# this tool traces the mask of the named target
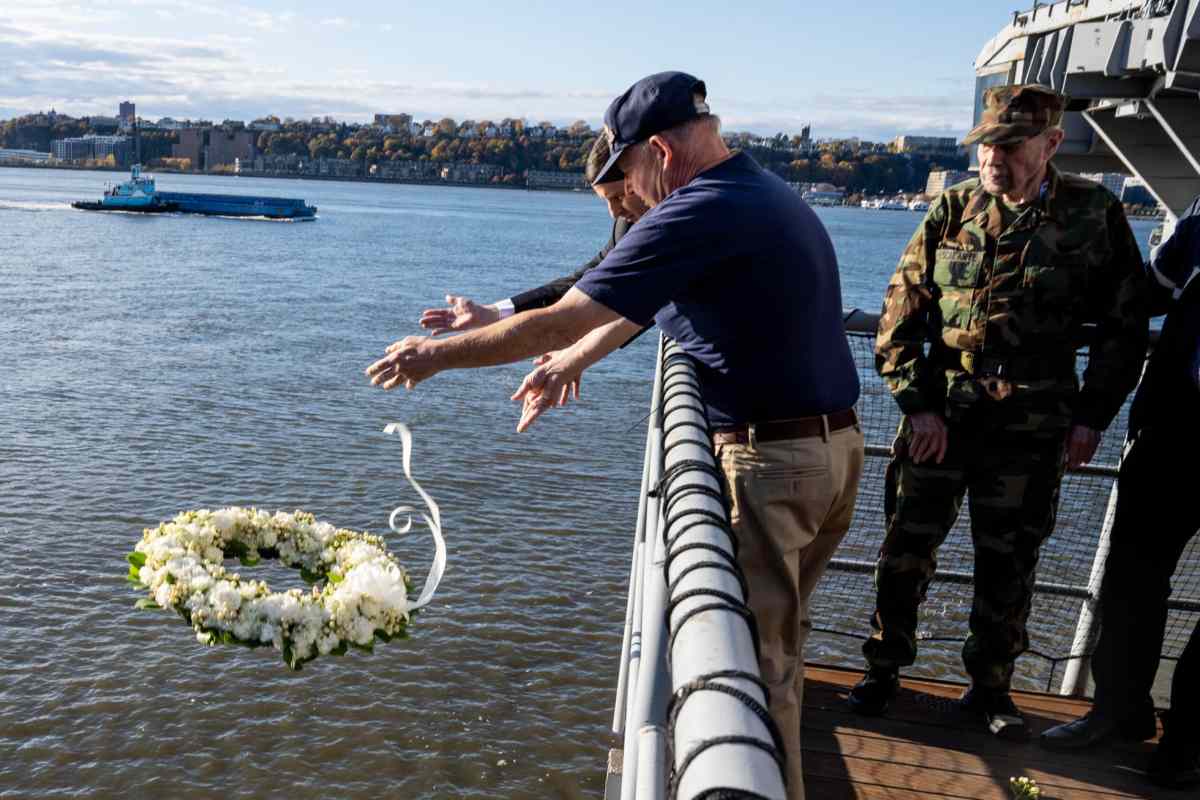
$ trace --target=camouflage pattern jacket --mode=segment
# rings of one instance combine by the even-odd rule
[[[946,190],[935,202],[908,245],[886,292],[876,343],[876,368],[905,414],[933,411],[952,419],[990,395],[994,410],[1012,410],[1016,428],[1062,431],[1073,422],[1101,431],[1108,427],[1138,379],[1147,347],[1146,276],[1143,260],[1120,203],[1109,192],[1091,181],[1058,172],[1051,164],[1041,199],[1028,207],[1005,229],[1002,205],[975,178]],[[1082,390],[1075,372],[1073,351],[1086,340],[1082,327],[1086,323],[1096,324]]]

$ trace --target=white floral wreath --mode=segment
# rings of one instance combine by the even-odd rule
[[[136,607],[175,610],[192,626],[199,641],[206,644],[240,644],[252,647],[273,645],[293,670],[322,654],[344,655],[350,645],[371,651],[376,639],[384,641],[406,636],[411,613],[429,603],[445,569],[445,549],[438,506],[410,476],[411,434],[404,425],[392,424],[384,431],[401,435],[405,476],[426,502],[429,513],[422,515],[434,535],[436,554],[420,598],[409,602],[411,583],[405,570],[388,551],[382,537],[338,528],[301,511],[271,514],[252,508],[187,511],[153,529],[147,529],[128,558],[130,584],[148,590],[150,597],[139,600]],[[246,580],[222,566],[226,557],[238,557],[244,566],[252,566],[264,558],[276,558],[289,567],[297,568],[313,589],[273,592],[262,580]],[[388,525],[400,534],[411,529],[411,518],[403,528],[396,528],[397,515],[413,510],[403,506],[393,510]]]

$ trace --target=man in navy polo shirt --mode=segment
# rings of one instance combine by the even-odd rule
[[[750,586],[749,602],[758,623],[762,674],[770,690],[771,713],[782,733],[788,761],[789,797],[804,797],[799,745],[804,642],[810,630],[807,599],[850,524],[863,460],[863,436],[852,408],[859,396],[859,382],[842,323],[840,286],[834,249],[820,221],[795,192],[744,154],[729,152],[720,136],[718,119],[709,114],[704,83],[685,73],[669,72],[646,77],[611,103],[604,120],[614,153],[596,180],[617,168],[626,175],[627,186],[652,207],[611,252],[554,306],[529,312],[464,336],[441,341],[409,336],[366,370],[376,385],[410,387],[440,370],[505,363],[575,344],[553,361],[538,388],[566,386],[581,370],[653,320],[694,357],[719,461],[726,476],[740,563]],[[550,400],[534,407],[546,408],[557,398],[554,390],[531,393]]]

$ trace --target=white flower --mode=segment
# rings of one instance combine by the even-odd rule
[[[221,535],[226,536],[233,531],[236,521],[236,510],[233,508],[226,508],[215,512],[212,516],[212,524]]]
[[[220,616],[230,616],[240,607],[242,598],[240,593],[235,586],[227,581],[219,581],[210,593],[213,605]]]

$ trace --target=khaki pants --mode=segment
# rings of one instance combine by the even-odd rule
[[[749,585],[748,603],[756,619],[760,641],[760,671],[770,691],[770,714],[779,728],[785,748],[789,800],[804,800],[800,745],[801,705],[803,690],[803,648],[812,626],[807,601],[851,523],[864,456],[864,438],[860,427],[854,426],[823,436],[759,443],[718,445],[715,452],[725,476],[731,507],[731,522],[739,543],[739,562]]]

